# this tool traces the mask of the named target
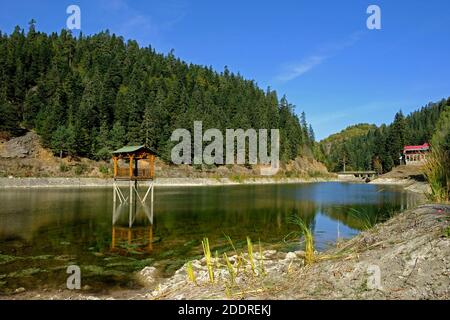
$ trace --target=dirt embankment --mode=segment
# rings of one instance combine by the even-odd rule
[[[396,167],[391,171],[378,177],[378,178],[369,183],[373,184],[398,185],[403,186],[407,190],[418,193],[426,194],[430,192],[430,189],[423,172],[423,167],[419,165],[402,165],[397,167]]]
[[[66,177],[64,178],[75,177],[104,178],[109,177],[109,172],[108,163],[102,161],[98,162],[87,159],[60,158],[54,156],[52,152],[41,145],[39,136],[33,132],[27,132],[24,136],[13,138],[9,140],[0,140],[0,177],[40,178],[57,177]]]
[[[27,187],[64,186],[103,186],[111,184],[106,180],[112,178],[112,162],[97,161],[81,158],[63,158],[55,157],[52,152],[41,145],[39,136],[33,132],[28,132],[26,135],[8,140],[0,140],[0,177],[9,178],[0,182],[0,186]],[[260,166],[251,166],[229,165],[216,167],[212,166],[194,166],[186,165],[174,166],[157,159],[155,166],[155,176],[161,179],[160,183],[164,185],[202,185],[233,184],[247,182],[252,183],[297,182],[301,182],[312,179],[334,179],[334,175],[329,173],[323,164],[311,158],[305,157],[300,157],[282,165],[277,175],[265,179],[261,175]],[[193,182],[182,180],[195,179]],[[171,182],[167,179],[176,179]]]

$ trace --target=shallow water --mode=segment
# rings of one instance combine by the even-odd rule
[[[139,286],[133,276],[133,271],[139,270],[148,265],[154,265],[165,275],[170,275],[188,260],[200,257],[202,237],[209,237],[212,251],[224,252],[231,249],[224,235],[231,236],[236,247],[245,247],[246,237],[250,236],[256,246],[260,242],[264,248],[273,247],[279,250],[292,250],[301,249],[299,238],[292,233],[298,229],[288,221],[293,214],[300,215],[314,230],[316,245],[320,251],[334,244],[337,238],[350,238],[364,228],[368,220],[385,219],[391,212],[403,210],[416,204],[419,198],[394,186],[336,183],[316,183],[310,184],[262,185],[208,187],[156,187],[152,225],[142,208],[138,208],[138,213],[132,229],[128,228],[128,207],[123,208],[113,229],[113,212],[112,189],[66,189],[0,190],[0,293],[7,294],[20,287],[30,290],[66,289],[67,266],[75,264],[81,267],[83,286],[88,285],[92,291],[106,291],[117,288],[135,288]]]

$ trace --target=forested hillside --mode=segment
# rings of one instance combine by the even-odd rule
[[[350,126],[338,133],[333,134],[320,142],[323,147],[323,149],[326,154],[330,154],[330,153],[334,146],[338,145],[349,139],[357,137],[364,136],[372,129],[376,129],[376,126],[372,124],[362,124],[358,124]]]
[[[390,171],[393,166],[401,164],[399,158],[405,145],[417,145],[425,143],[430,143],[440,116],[447,106],[450,106],[450,98],[436,103],[432,103],[412,113],[405,117],[401,111],[396,114],[392,124],[378,127],[364,124],[350,127],[338,134],[333,135],[326,139],[320,142],[320,148],[325,156],[325,162],[329,170],[335,172],[343,170],[345,164],[346,170],[375,170],[380,173],[384,173]]]
[[[203,128],[231,128],[279,128],[281,137],[281,156],[283,160],[293,159],[303,151],[312,150],[314,135],[304,116],[300,120],[294,112],[294,108],[285,97],[279,99],[276,92],[269,88],[265,91],[261,90],[254,81],[247,80],[225,68],[223,72],[219,73],[207,67],[186,63],[176,58],[172,52],[167,55],[160,54],[150,47],[140,48],[136,41],[125,42],[123,38],[104,32],[91,36],[74,37],[65,29],[59,34],[47,34],[37,31],[32,21],[27,32],[18,27],[9,35],[0,32],[0,111],[1,115],[0,131],[7,132],[11,135],[18,135],[25,129],[35,129],[40,136],[44,145],[51,148],[57,154],[88,157],[94,159],[108,158],[110,151],[126,144],[146,144],[158,151],[163,158],[168,159],[172,145],[169,138],[175,128],[192,128],[194,120],[203,121]]]

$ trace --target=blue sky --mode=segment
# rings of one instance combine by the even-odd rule
[[[450,24],[448,20],[450,0],[406,1],[355,0],[341,1],[324,0],[298,1],[247,1],[167,0],[163,1],[117,0],[64,1],[58,0],[22,1],[9,1],[1,0],[0,31],[11,32],[16,24],[25,27],[31,18],[35,18],[39,30],[48,32],[61,30],[66,24],[66,9],[71,3],[81,7],[82,30],[85,35],[107,29],[126,38],[136,39],[143,46],[151,45],[161,52],[168,53],[173,47],[176,55],[186,61],[211,66],[220,72],[226,65],[231,70],[257,82],[263,88],[270,86],[281,95],[286,94],[290,102],[296,105],[298,112],[305,111],[316,132],[317,138],[321,139],[354,123],[367,122],[379,124],[392,121],[395,112],[402,109],[406,114],[430,102],[450,96]],[[382,30],[367,30],[367,7],[372,4],[381,6]]]

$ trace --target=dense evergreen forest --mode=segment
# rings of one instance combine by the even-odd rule
[[[0,33],[0,111],[1,117],[0,130],[17,136],[24,130],[36,130],[45,146],[49,147],[57,154],[88,157],[94,159],[108,159],[110,151],[127,144],[145,144],[154,149],[165,159],[170,159],[170,151],[174,143],[169,141],[174,128],[192,129],[194,120],[203,121],[203,128],[217,128],[223,130],[227,128],[280,128],[282,160],[292,159],[304,152],[311,152],[314,144],[314,133],[306,121],[304,112],[300,118],[294,112],[294,106],[284,97],[279,99],[276,92],[269,88],[265,91],[260,89],[254,81],[247,80],[225,68],[223,72],[219,73],[207,67],[185,63],[174,56],[173,52],[166,55],[158,53],[150,47],[141,47],[134,41],[125,42],[123,38],[106,31],[92,36],[73,36],[70,31],[63,30],[59,33],[45,34],[36,30],[35,22],[31,21],[27,32],[17,26],[12,34]]]
[[[320,143],[320,148],[325,156],[322,160],[326,163],[328,169],[335,172],[344,170],[344,165],[346,170],[374,170],[380,173],[384,173],[390,171],[393,166],[400,164],[400,158],[404,145],[420,145],[426,143],[431,143],[433,135],[440,116],[444,110],[450,108],[450,98],[436,103],[431,103],[412,113],[405,117],[401,111],[396,114],[393,123],[389,125],[383,125],[377,128],[375,125],[361,124],[350,127],[340,133],[331,136]]]

